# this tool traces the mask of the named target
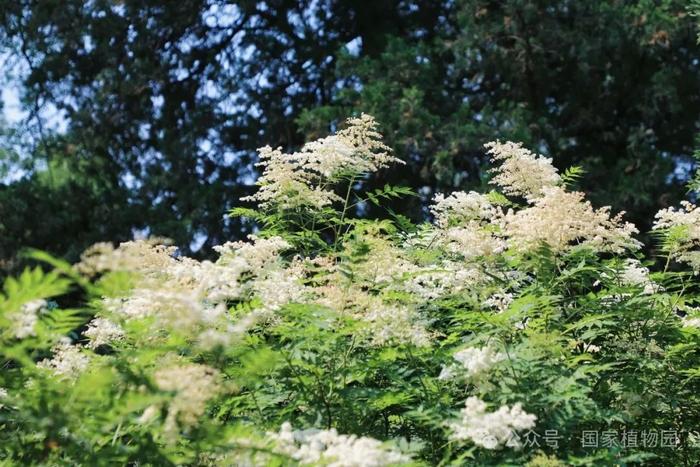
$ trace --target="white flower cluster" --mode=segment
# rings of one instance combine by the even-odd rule
[[[543,189],[557,186],[561,183],[561,179],[551,159],[536,155],[524,148],[521,143],[505,142],[494,141],[485,145],[494,162],[500,163],[491,172],[495,174],[490,183],[500,186],[506,194],[525,197],[528,201],[533,201],[542,195]]]
[[[176,393],[168,406],[168,410],[164,426],[166,432],[174,436],[178,431],[178,425],[187,428],[195,426],[201,415],[205,412],[208,401],[221,392],[220,375],[216,369],[204,365],[194,364],[184,364],[171,366],[156,371],[154,378],[155,382],[159,389]],[[150,407],[142,418],[142,422],[146,422],[157,411]]]
[[[297,271],[291,268],[272,271],[268,276],[258,280],[253,283],[253,289],[258,297],[262,298],[267,311],[279,311],[284,305],[303,301],[306,291],[300,284],[300,278]]]
[[[234,269],[258,271],[266,269],[278,261],[280,253],[292,247],[287,241],[279,237],[261,238],[255,235],[248,235],[249,241],[228,242],[220,246],[215,246],[214,250],[221,255],[217,263],[229,267],[233,265],[238,265]]]
[[[435,266],[404,268],[410,274],[395,287],[401,290],[413,294],[423,300],[430,301],[451,294],[457,293],[487,283],[490,279],[477,268],[464,263],[452,261],[443,261]]]
[[[377,123],[371,116],[363,114],[359,117],[346,120],[347,127],[328,137],[308,143],[298,152],[286,154],[279,149],[273,149],[269,146],[259,149],[259,166],[264,170],[256,185],[260,186],[256,193],[243,199],[257,202],[261,208],[273,208],[290,209],[302,207],[320,208],[342,199],[328,187],[340,177],[355,176],[376,171],[393,163],[403,162],[390,155],[390,149],[381,142],[381,135],[376,131]]]
[[[410,458],[397,450],[385,447],[380,441],[372,438],[338,434],[335,429],[325,430],[293,430],[291,424],[287,422],[281,426],[279,433],[268,433],[269,438],[273,441],[277,451],[286,455],[303,465],[322,465],[330,467],[378,467],[410,463]]]
[[[13,323],[13,330],[15,338],[22,339],[36,335],[35,326],[38,321],[40,312],[46,307],[47,303],[44,299],[39,299],[37,300],[33,300],[23,304],[18,312],[12,314],[10,317]]]
[[[166,267],[176,252],[176,248],[165,244],[168,240],[156,238],[152,239],[122,242],[117,249],[110,243],[103,242],[95,244],[86,250],[81,256],[81,261],[74,266],[81,273],[91,275],[111,271],[137,271],[142,274],[149,275],[158,275],[160,271]]]
[[[153,316],[159,319],[162,324],[178,322],[183,325],[191,325],[204,320],[207,315],[207,312],[195,293],[186,289],[182,291],[168,288],[158,289],[141,287],[134,290],[130,296],[123,298],[113,298],[105,299],[104,306],[115,315],[127,319],[141,319]]]
[[[492,204],[486,195],[472,191],[467,193],[463,192],[454,192],[447,197],[442,194],[437,194],[433,199],[433,204],[430,209],[431,212],[435,218],[435,222],[439,227],[446,228],[452,225],[461,225],[473,221],[488,221],[496,218],[502,215],[500,208]]]
[[[632,259],[627,259],[621,274],[621,280],[623,284],[633,286],[642,286],[644,294],[651,294],[660,291],[660,286],[651,280],[649,269],[643,266],[638,260]]]
[[[88,328],[83,334],[90,339],[87,348],[95,349],[103,345],[108,345],[123,339],[125,335],[123,329],[117,324],[107,319],[98,317],[94,319],[88,324]]]
[[[461,350],[454,354],[454,359],[461,363],[463,367],[467,372],[468,376],[475,376],[484,371],[488,370],[496,364],[506,359],[506,355],[504,353],[494,351],[491,347],[477,348],[473,348],[469,347]]]
[[[700,236],[700,207],[686,201],[681,201],[681,209],[669,208],[660,210],[655,217],[656,219],[652,229],[659,231],[666,232],[670,244],[668,246],[671,257],[678,261],[688,263],[696,272],[700,270]]]
[[[410,343],[415,346],[420,347],[430,346],[432,340],[430,334],[427,330],[428,323],[418,312],[411,308],[403,306],[386,306],[379,305],[368,310],[362,317],[369,325],[366,331],[369,333],[371,342],[375,345],[382,345],[392,342]]]
[[[438,228],[437,244],[442,246],[448,251],[456,254],[467,260],[497,255],[505,250],[506,246],[504,239],[497,235],[497,229],[493,227],[499,225],[503,213],[500,207],[492,204],[487,196],[474,192],[455,192],[446,198],[441,193],[435,196],[431,211],[435,217],[435,223]]]
[[[417,273],[421,269],[401,258],[401,251],[384,241],[368,238],[364,240],[370,242],[377,249],[369,261],[353,264],[352,280],[333,262],[318,258],[313,261],[307,261],[312,270],[320,267],[325,271],[317,277],[315,286],[310,288],[312,293],[305,303],[314,303],[353,317],[363,324],[358,334],[368,345],[381,346],[390,343],[403,343],[418,346],[430,346],[433,337],[428,328],[430,323],[416,307],[398,304],[391,300],[386,300],[372,291],[379,289],[388,291],[406,290],[410,283],[405,276]],[[421,290],[427,292],[427,286]]]
[[[609,206],[595,210],[582,193],[566,191],[556,170],[551,164],[551,160],[534,154],[515,143],[492,142],[486,145],[494,161],[500,164],[493,171],[495,175],[491,182],[500,186],[506,195],[523,196],[529,202],[525,207],[505,212],[502,206],[491,202],[488,196],[473,192],[456,192],[447,197],[440,194],[435,197],[431,211],[434,216],[438,234],[437,244],[467,260],[489,258],[508,250],[516,252],[529,252],[546,243],[555,253],[562,253],[577,245],[584,245],[598,251],[620,253],[625,250],[638,248],[641,244],[632,237],[639,231],[632,224],[622,221],[623,212],[611,218]]]
[[[450,424],[452,431],[451,439],[460,441],[469,439],[478,446],[488,449],[498,449],[504,446],[515,448],[521,447],[521,443],[517,434],[518,431],[533,429],[537,417],[524,411],[519,402],[511,407],[503,406],[494,412],[487,412],[487,406],[485,402],[476,397],[470,397],[466,400],[465,408],[461,410],[462,420]]]
[[[488,346],[483,348],[469,347],[465,348],[455,353],[453,357],[460,365],[453,365],[444,367],[439,377],[441,379],[449,379],[459,374],[464,374],[469,378],[475,378],[480,376],[497,364],[507,359],[507,354],[496,351],[492,348]]]
[[[457,226],[446,229],[439,242],[446,248],[446,250],[459,255],[467,260],[485,257],[490,257],[501,253],[506,249],[507,245],[505,240],[497,236],[492,232],[473,223],[460,227]]]
[[[303,298],[304,290],[296,270],[283,264],[279,253],[291,246],[280,237],[264,238],[250,236],[250,242],[230,242],[215,248],[221,257],[215,262],[194,260],[176,256],[171,248],[143,241],[129,242],[111,250],[102,248],[109,257],[103,260],[94,252],[89,259],[94,264],[98,264],[101,272],[123,268],[141,277],[136,288],[130,291],[128,295],[106,298],[102,301],[104,309],[113,319],[97,322],[86,331],[92,341],[106,343],[111,338],[122,338],[117,327],[119,321],[150,319],[156,328],[175,329],[191,336],[204,347],[223,345],[241,336],[241,324],[252,325],[263,315],[255,309],[255,320],[244,316],[235,320],[226,311],[226,300],[249,300],[256,296],[262,300],[264,310],[277,312],[283,305]],[[112,322],[115,326],[108,326],[106,322]]]
[[[391,156],[391,149],[381,141],[382,136],[377,130],[378,124],[372,116],[363,113],[360,117],[346,119],[346,127],[335,134],[307,144],[302,148],[307,164],[305,168],[319,173],[326,178],[333,179],[339,175],[343,175],[349,172],[354,174],[371,173],[395,163],[404,164],[401,160]]]
[[[509,211],[505,214],[503,232],[508,238],[509,246],[517,251],[528,251],[547,243],[555,253],[563,252],[576,245],[585,245],[597,251],[608,251],[620,253],[627,249],[637,249],[642,245],[631,237],[638,232],[634,225],[622,221],[622,213],[610,218],[610,207],[595,209],[584,198],[584,194],[579,192],[568,192],[560,187],[544,187],[541,191],[542,195],[534,201],[533,205],[515,212]]]
[[[69,340],[63,340],[52,349],[53,355],[51,359],[45,359],[36,364],[37,366],[49,370],[58,377],[66,379],[75,379],[88,368],[90,360],[88,356],[83,352],[81,347],[71,344]]]

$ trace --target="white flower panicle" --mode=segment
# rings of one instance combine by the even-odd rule
[[[286,304],[302,302],[306,294],[305,288],[300,282],[300,278],[293,269],[282,269],[272,272],[266,277],[255,281],[252,288],[261,299],[266,309],[272,311],[278,311]]]
[[[109,271],[121,271],[138,272],[145,275],[157,275],[168,266],[171,260],[176,253],[177,247],[167,246],[168,240],[159,238],[151,238],[143,240],[136,240],[122,243],[116,248],[110,243],[97,243],[86,250],[81,257],[81,261],[74,266],[80,272],[89,275],[103,273]]]
[[[477,348],[473,347],[469,347],[456,352],[452,357],[461,364],[461,368],[466,371],[467,376],[472,377],[477,376],[490,369],[495,365],[507,358],[506,354],[494,350],[490,347]]]
[[[240,241],[238,242],[228,242],[220,246],[215,246],[214,250],[219,253],[220,257],[217,263],[223,265],[229,265],[232,263],[242,262],[240,268],[252,271],[259,271],[265,269],[279,260],[280,253],[291,248],[291,245],[285,240],[280,237],[275,236],[268,238],[262,238],[255,235],[248,235],[249,242]]]
[[[665,229],[681,226],[689,228],[689,236],[693,238],[700,238],[700,208],[693,204],[687,201],[681,201],[682,208],[678,209],[672,207],[660,210],[655,216],[655,222],[653,226],[654,229]]]
[[[335,134],[307,144],[302,148],[300,159],[305,160],[306,164],[305,169],[313,171],[328,179],[332,180],[339,175],[352,174],[372,173],[396,163],[403,164],[404,162],[397,158],[391,156],[391,149],[382,142],[382,136],[377,130],[377,124],[373,117],[363,113],[360,117],[346,119],[346,127]]]
[[[94,269],[107,270],[125,270],[138,274],[138,286],[124,296],[110,297],[102,300],[103,309],[120,320],[148,320],[149,324],[157,329],[166,329],[191,336],[198,346],[210,349],[216,346],[223,346],[240,337],[242,328],[246,328],[260,317],[260,312],[256,309],[254,321],[238,314],[234,317],[226,312],[225,304],[229,300],[249,300],[258,295],[268,311],[277,311],[284,305],[301,298],[305,292],[293,268],[285,265],[280,254],[291,245],[280,237],[261,238],[251,235],[248,242],[230,242],[215,248],[220,255],[216,262],[195,260],[176,256],[174,250],[148,241],[127,242],[114,249],[101,248],[109,258],[103,259],[95,251],[90,257],[91,263],[102,265]],[[111,328],[88,329],[88,334],[101,335],[96,341],[107,338],[106,332],[117,332]]]
[[[142,424],[147,424],[157,418],[161,410],[160,406],[154,405],[148,406],[137,420],[137,423]]]
[[[653,282],[650,277],[649,269],[643,266],[638,260],[632,259],[627,259],[624,267],[621,273],[621,280],[623,284],[631,286],[642,286],[644,294],[652,294],[660,290],[659,285]]]
[[[498,449],[504,446],[515,448],[522,447],[516,432],[532,429],[535,425],[537,417],[524,411],[519,402],[511,407],[503,406],[494,412],[487,412],[487,407],[485,402],[476,397],[470,397],[466,400],[465,408],[461,410],[462,420],[450,424],[452,431],[451,439],[460,441],[469,439],[476,445],[488,449]]]
[[[682,201],[680,209],[672,208],[662,209],[656,214],[653,229],[657,231],[661,231],[667,235],[669,253],[671,257],[677,261],[689,264],[696,272],[700,270],[700,235],[700,207],[697,206],[687,201]]]
[[[501,208],[492,204],[487,196],[474,192],[454,192],[448,198],[441,194],[436,195],[431,211],[435,218],[435,224],[439,227],[436,238],[437,244],[442,246],[448,251],[459,255],[468,260],[478,258],[491,256],[501,253],[507,247],[504,239],[499,237],[493,227],[499,224],[503,214]]]
[[[379,441],[372,438],[338,434],[335,429],[325,430],[293,430],[290,423],[286,422],[281,426],[279,433],[268,433],[268,437],[274,445],[276,451],[286,455],[303,465],[322,465],[330,467],[379,467],[393,465],[399,465],[409,463],[411,459],[397,450],[386,447]]]
[[[413,294],[423,300],[433,300],[448,295],[458,293],[462,291],[488,282],[490,279],[477,268],[460,262],[444,261],[439,264],[411,270],[407,268],[410,273],[409,277],[400,282],[397,286],[398,289]]]
[[[39,314],[46,307],[47,303],[44,299],[36,299],[23,304],[18,312],[10,314],[10,318],[13,323],[14,336],[18,339],[23,339],[32,336],[36,336],[35,326],[39,319]]]
[[[525,197],[528,201],[533,201],[541,196],[544,188],[557,186],[561,183],[561,179],[556,168],[552,164],[551,159],[536,155],[524,148],[521,143],[505,142],[494,141],[485,145],[494,162],[500,164],[490,171],[495,174],[490,183],[500,186],[506,194]]]
[[[180,290],[169,288],[156,289],[148,288],[134,289],[131,296],[124,298],[110,298],[104,300],[104,305],[109,311],[126,319],[141,319],[149,317],[156,317],[161,324],[178,323],[183,326],[195,324],[203,320],[206,315],[204,304],[199,299],[197,294],[187,290]]]
[[[402,306],[377,306],[371,308],[359,317],[369,323],[368,330],[373,345],[384,345],[390,342],[406,343],[419,347],[431,346],[431,335],[427,328],[429,323],[413,308]]]
[[[321,180],[317,174],[304,169],[305,161],[296,154],[285,154],[279,148],[275,149],[267,146],[258,149],[259,161],[256,165],[263,168],[263,172],[257,182],[259,188],[255,194],[241,198],[245,201],[256,201],[261,208],[270,208],[274,206],[283,209],[291,209],[302,207],[321,208],[342,199],[332,191],[320,187]]]
[[[446,229],[438,239],[438,244],[444,246],[446,250],[459,255],[468,260],[493,256],[503,252],[506,248],[507,244],[505,240],[497,236],[492,232],[472,223],[462,227],[451,227]]]
[[[390,149],[381,142],[381,135],[376,131],[377,123],[371,116],[364,114],[357,118],[351,118],[346,121],[347,127],[333,135],[308,143],[298,152],[291,154],[285,154],[279,149],[267,147],[259,149],[259,161],[256,165],[262,168],[263,172],[257,183],[260,189],[254,194],[241,199],[257,202],[261,208],[271,208],[292,209],[302,207],[321,208],[342,199],[328,187],[342,176],[355,176],[376,171],[393,163],[404,163],[390,154]]]
[[[61,378],[68,379],[75,379],[88,368],[90,359],[81,349],[79,346],[72,345],[68,340],[64,340],[57,345],[52,349],[53,355],[51,359],[45,359],[36,364],[37,366],[49,370],[55,375]]]
[[[533,205],[515,212],[511,211],[507,212],[504,219],[504,233],[508,239],[509,246],[517,251],[527,251],[537,248],[542,244],[547,244],[556,253],[564,252],[576,245],[584,245],[600,252],[606,251],[620,253],[628,249],[637,249],[642,245],[631,236],[639,232],[634,225],[622,221],[623,212],[611,218],[608,207],[594,209],[581,192],[567,192],[559,187],[544,187],[542,191],[542,196],[536,199]]]
[[[98,317],[92,320],[88,325],[88,329],[83,334],[90,339],[87,347],[95,349],[103,345],[108,345],[123,339],[125,335],[123,329],[117,324],[105,318]]]
[[[208,401],[221,392],[220,375],[216,369],[204,365],[194,364],[184,364],[171,366],[156,371],[154,378],[155,382],[159,389],[176,393],[168,406],[168,411],[165,423],[165,431],[171,434],[177,433],[178,424],[186,429],[197,424],[199,418],[205,412]]]
[[[467,193],[463,192],[454,192],[446,197],[442,194],[437,194],[433,199],[433,204],[430,209],[431,212],[435,218],[435,224],[442,228],[448,227],[452,225],[461,225],[473,221],[489,221],[496,218],[502,214],[500,207],[493,205],[487,196],[473,191]]]

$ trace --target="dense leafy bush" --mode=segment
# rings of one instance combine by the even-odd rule
[[[697,430],[700,426],[700,313],[696,272],[700,269],[700,209],[690,204],[658,213],[654,229],[665,258],[653,262],[640,257],[636,228],[605,208],[596,209],[571,187],[580,175],[576,168],[559,175],[548,160],[512,143],[487,144],[494,163],[491,182],[501,191],[458,193],[434,198],[430,223],[414,225],[389,210],[385,219],[360,220],[350,214],[413,194],[400,186],[365,192],[362,182],[369,173],[400,163],[383,143],[370,116],[349,119],[345,128],[290,155],[268,147],[260,150],[262,174],[253,209],[239,208],[231,214],[255,220],[262,229],[248,241],[222,244],[217,262],[191,260],[157,239],[93,246],[72,266],[35,251],[31,256],[52,266],[48,272],[38,267],[6,282],[0,302],[1,356],[0,457],[10,464],[81,465],[123,464],[156,465],[322,464],[327,465],[453,464],[546,466],[626,464],[695,465],[700,458]]]

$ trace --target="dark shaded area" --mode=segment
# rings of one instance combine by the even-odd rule
[[[689,167],[700,107],[700,79],[695,24],[682,1],[476,1],[371,1],[348,0],[241,2],[199,1],[26,0],[0,3],[2,39],[7,51],[26,68],[23,102],[30,115],[33,145],[26,147],[32,168],[22,180],[0,186],[0,258],[6,266],[21,246],[35,246],[72,259],[95,240],[128,240],[135,228],[171,238],[187,252],[193,238],[205,242],[197,254],[207,254],[209,246],[240,237],[251,227],[223,216],[252,188],[254,148],[267,144],[293,150],[307,140],[325,134],[348,115],[362,111],[373,114],[382,125],[387,141],[409,165],[382,173],[366,185],[401,184],[421,189],[422,198],[393,207],[417,220],[425,216],[424,205],[433,192],[475,188],[484,185],[484,142],[497,138],[518,140],[553,158],[559,169],[581,164],[587,172],[582,185],[597,204],[625,210],[641,230],[647,230],[657,210],[684,197],[683,177],[674,175],[678,168]],[[47,103],[63,111],[69,127],[64,134],[53,134],[34,118]]]

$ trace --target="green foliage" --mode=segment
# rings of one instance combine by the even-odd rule
[[[567,168],[561,176],[562,183],[568,187],[577,184],[585,173],[585,171],[581,166],[577,166]]]

